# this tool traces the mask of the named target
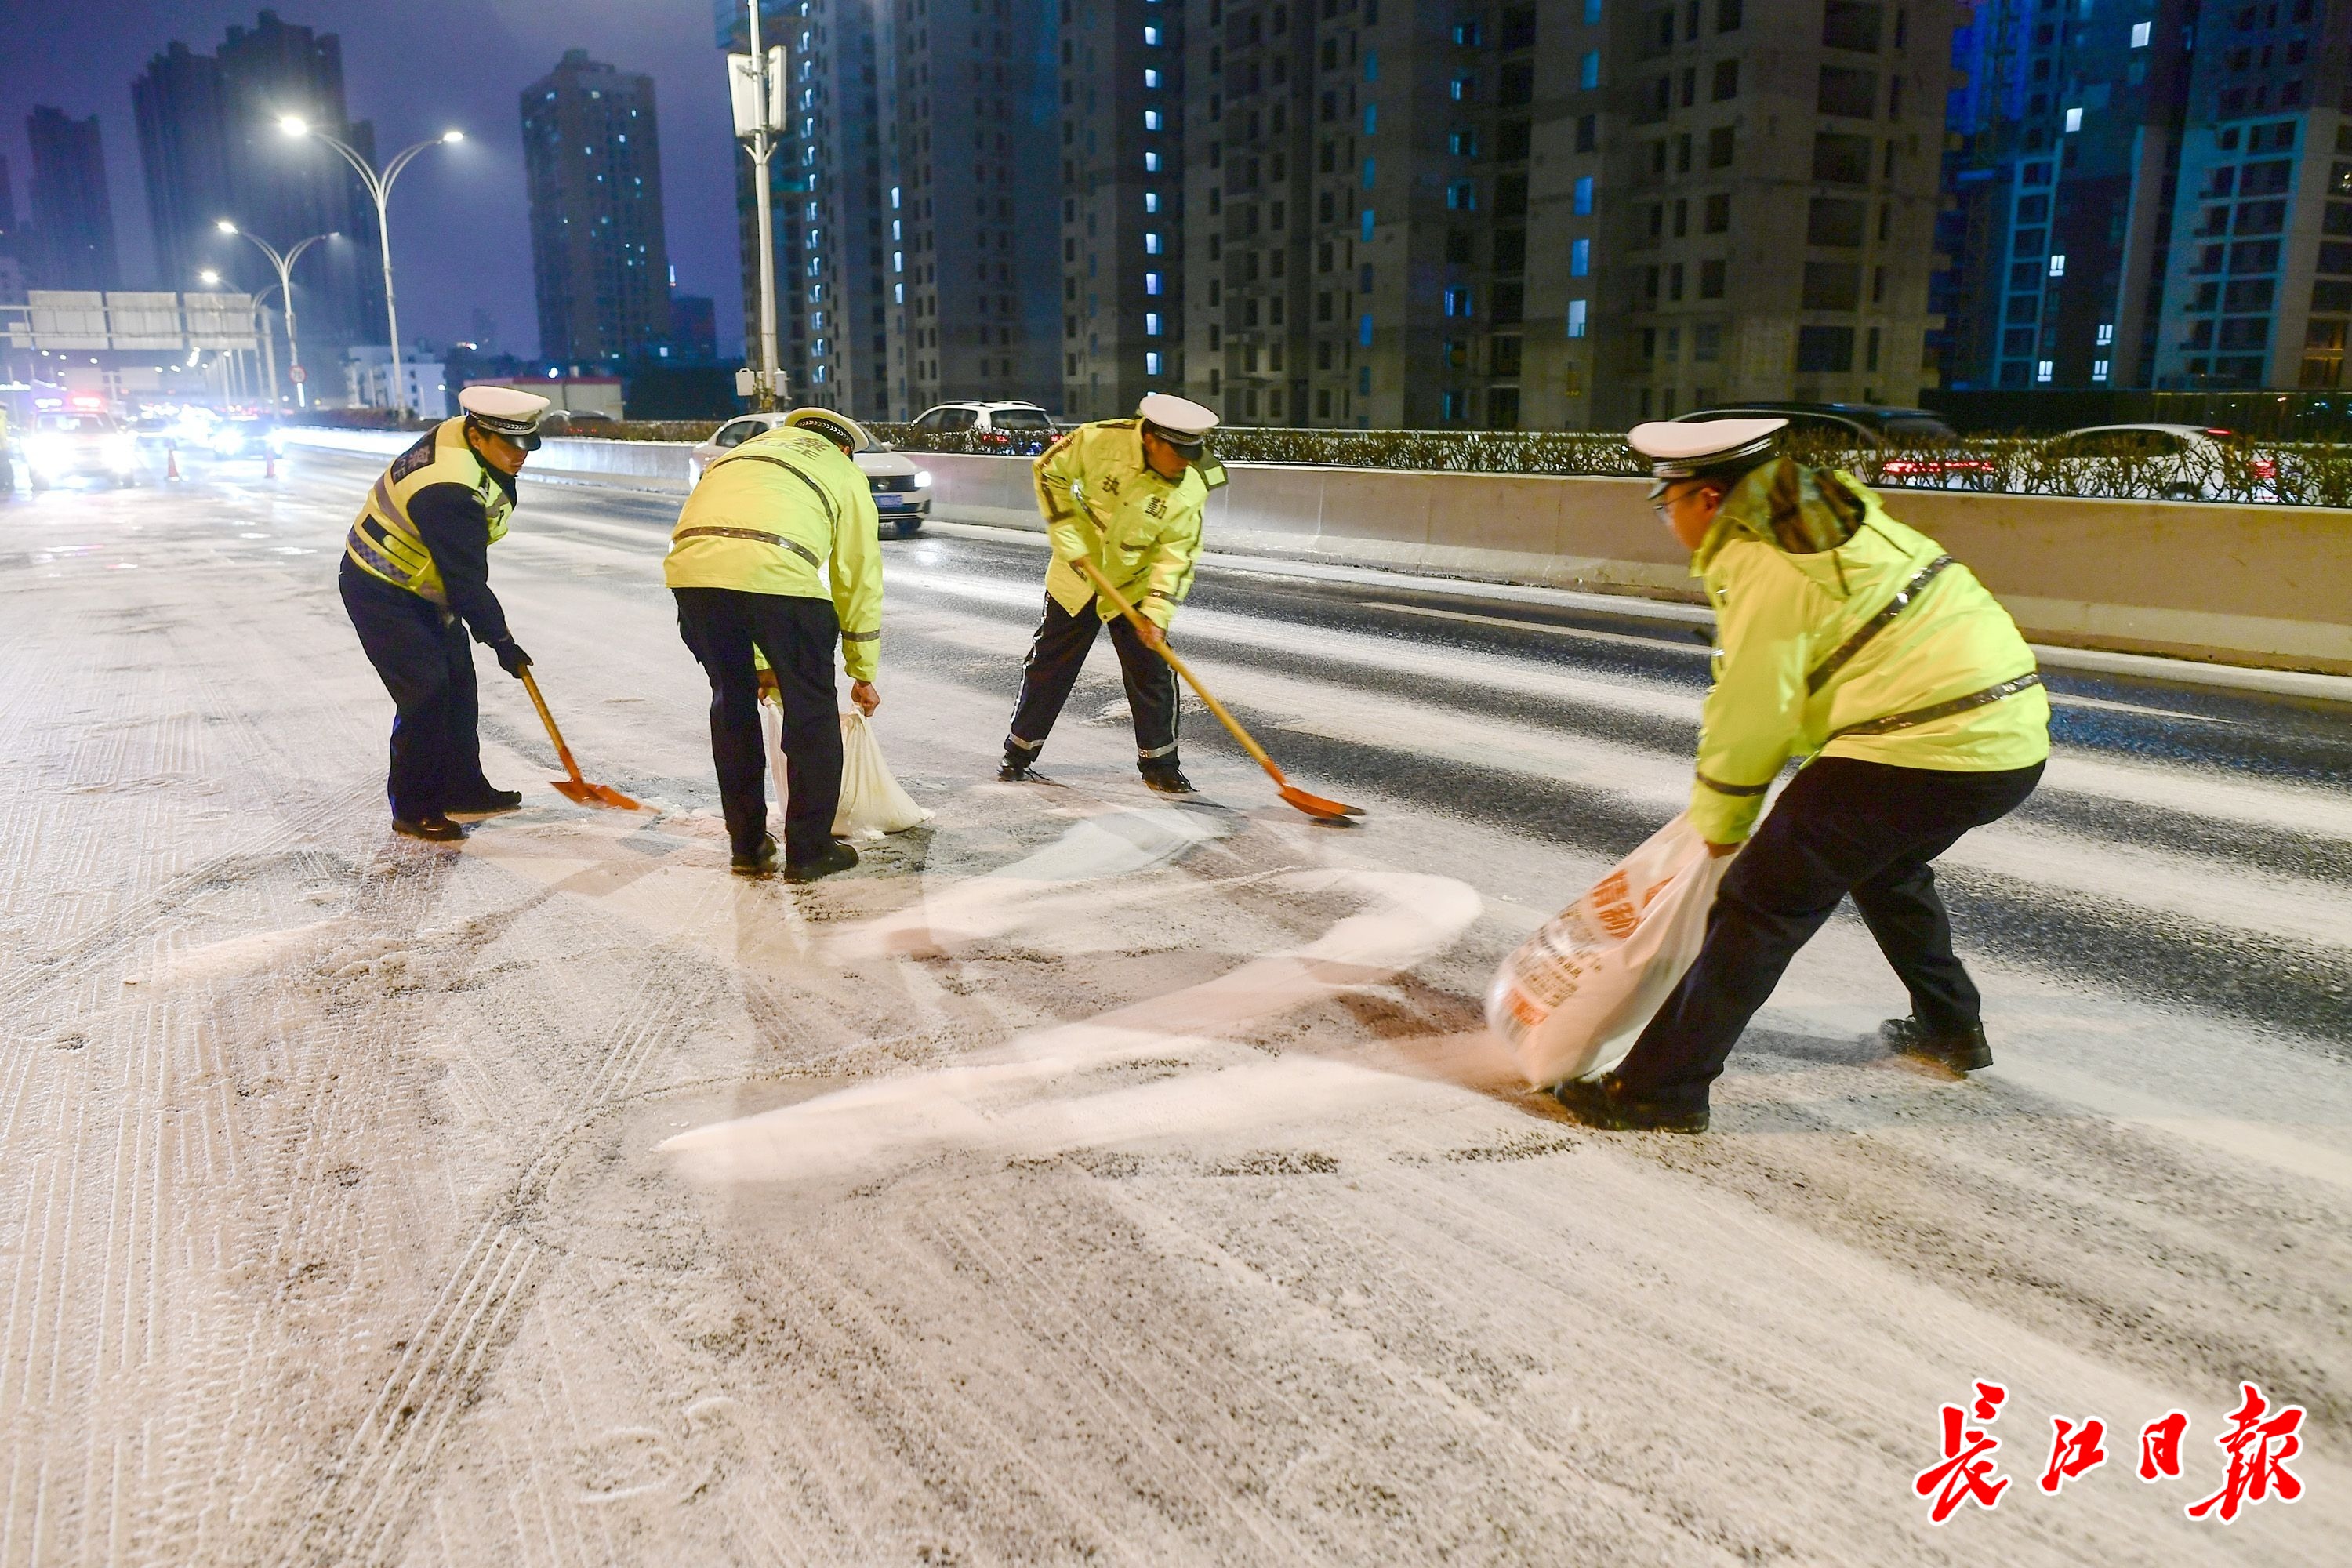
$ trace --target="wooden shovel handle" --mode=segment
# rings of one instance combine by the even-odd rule
[[[1205,687],[1177,654],[1166,645],[1164,638],[1155,645],[1157,653],[1181,676],[1237,742],[1279,785],[1287,783],[1286,776],[1267,753]],[[1149,624],[1090,560],[1080,556],[1075,563],[1091,579],[1097,588],[1140,633]]]
[[[521,673],[520,679],[543,723],[571,781],[574,784],[584,784],[583,777],[527,665]]]

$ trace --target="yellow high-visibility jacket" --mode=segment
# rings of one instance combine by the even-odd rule
[[[1142,616],[1164,630],[1191,590],[1201,546],[1202,513],[1209,488],[1196,468],[1171,482],[1154,472],[1143,458],[1139,419],[1130,418],[1086,424],[1058,439],[1034,461],[1034,486],[1053,549],[1045,584],[1053,599],[1073,616],[1097,595],[1095,586],[1073,563],[1087,557]],[[1119,613],[1106,600],[1097,607],[1106,622]]]
[[[365,573],[448,608],[451,605],[439,566],[410,512],[410,505],[421,492],[436,485],[455,485],[467,491],[482,509],[490,543],[503,539],[515,502],[509,488],[476,454],[465,437],[465,416],[446,419],[394,460],[374,485],[347,535],[346,555]]]
[[[710,464],[683,508],[664,565],[670,587],[709,587],[796,597],[832,598],[841,625],[844,668],[853,679],[870,680],[877,674],[884,585],[877,510],[865,473],[830,440],[808,430],[782,426],[753,437]]]
[[[1993,772],[2027,767],[2048,757],[2049,705],[2032,654],[2002,605],[1934,541],[1891,518],[1875,494],[1843,471],[1807,468],[1785,458],[1752,471],[1736,485],[1692,562],[1717,614],[1714,686],[1706,701],[1689,816],[1701,834],[1718,844],[1743,841],[1752,829],[1769,787],[1789,756],[1833,755],[1930,771]]]

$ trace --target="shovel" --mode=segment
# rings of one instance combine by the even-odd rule
[[[1361,816],[1362,809],[1320,797],[1290,784],[1276,763],[1163,640],[1156,644],[1156,651],[1187,683],[1243,748],[1262,766],[1277,786],[1279,796],[1286,803],[1317,819],[1332,820]],[[1078,558],[1075,563],[1088,576],[1097,589],[1139,633],[1149,625],[1089,559]]]
[[[606,785],[585,782],[547,706],[527,665],[520,677],[545,726],[557,752],[569,775],[567,780],[551,781],[553,787],[568,798],[582,805],[597,805],[630,810],[643,809],[640,803]]]

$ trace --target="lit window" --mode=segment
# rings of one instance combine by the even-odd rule
[[[1160,209],[1160,197],[1157,192],[1146,192],[1144,195],[1144,209],[1147,214],[1157,214]]]
[[[1147,89],[1157,89],[1160,85],[1159,70],[1153,68],[1146,68],[1143,73],[1144,84]]]
[[[1162,316],[1158,312],[1147,312],[1144,319],[1146,335],[1156,337],[1161,335]]]
[[[900,187],[892,186],[889,195],[892,210],[898,210],[900,206]]]
[[[1584,7],[1583,19],[1586,26],[1599,25],[1602,17],[1602,0],[1584,0]]]
[[[2048,265],[2048,276],[2054,278],[2062,278],[2065,275],[2066,257],[2062,252],[2050,256]]]
[[[1475,183],[1466,180],[1452,182],[1447,187],[1447,205],[1449,209],[1467,211],[1475,209]]]
[[[1143,117],[1145,129],[1149,132],[1158,132],[1161,127],[1160,112],[1156,110],[1145,110]]]
[[[904,283],[894,284],[894,303],[904,305]]]
[[[1161,353],[1156,351],[1147,352],[1145,358],[1145,368],[1149,375],[1157,376],[1162,374],[1163,361]]]
[[[897,272],[903,272],[903,251],[894,251],[892,260],[892,271]]]
[[[1375,160],[1368,156],[1363,163],[1361,176],[1361,187],[1367,191],[1375,187]]]
[[[1377,134],[1377,103],[1367,103],[1364,110],[1363,123],[1363,134],[1369,138]]]
[[[1149,296],[1160,296],[1162,292],[1162,274],[1154,271],[1146,273],[1144,277],[1144,291]]]
[[[1473,313],[1473,300],[1471,291],[1467,287],[1448,287],[1444,291],[1444,314],[1449,317],[1470,317]]]
[[[2096,342],[2103,347],[2113,342],[2116,329],[2112,323],[2102,323],[2096,328]]]
[[[1367,206],[1360,214],[1361,242],[1367,244],[1372,242],[1374,224],[1374,210]]]
[[[1474,85],[1474,79],[1467,76],[1457,76],[1450,79],[1449,88],[1450,97],[1454,101],[1463,101],[1466,100]]]
[[[1589,175],[1580,177],[1575,182],[1573,209],[1578,216],[1590,216],[1593,211],[1594,178]]]
[[[1588,301],[1581,298],[1569,301],[1567,319],[1567,335],[1570,338],[1581,338],[1587,335],[1588,315]]]
[[[2134,25],[2131,34],[2130,47],[2136,49],[2148,47],[2151,41],[2152,23],[2143,21]]]
[[[2083,120],[2083,110],[2078,107],[2066,109],[2064,115],[2064,132],[2071,133],[2080,132]]]
[[[1570,258],[1570,275],[1576,277],[1589,276],[1591,271],[1591,242],[1589,238],[1579,238],[1572,241]]]
[[[2109,378],[2110,362],[2105,359],[2094,361],[2092,370],[2092,380],[2095,382],[2105,382]]]
[[[1146,173],[1159,173],[1160,168],[1160,153],[1148,150],[1143,155]]]
[[[1159,26],[1148,25],[1143,29],[1143,41],[1147,47],[1157,47],[1160,40],[1160,32]]]
[[[1161,236],[1156,231],[1147,231],[1144,236],[1144,248],[1147,255],[1158,255],[1161,253]]]
[[[2037,363],[2035,380],[2039,383],[2048,383],[2053,380],[2054,373],[2054,361],[2043,360]]]
[[[1579,79],[1580,89],[1587,90],[1596,89],[1600,84],[1601,56],[1598,51],[1588,51],[1581,57]]]
[[[1370,347],[1373,342],[1373,317],[1369,313],[1364,313],[1360,317],[1359,332],[1359,339],[1360,346]]]

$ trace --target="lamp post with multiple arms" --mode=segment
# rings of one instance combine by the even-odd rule
[[[373,202],[377,214],[391,350],[392,392],[395,414],[404,416],[409,412],[394,299],[388,223],[388,200],[392,186],[401,172],[420,153],[436,145],[455,144],[464,140],[463,132],[452,129],[436,137],[409,146],[393,157],[380,173],[346,142],[314,128],[299,116],[288,115],[278,121],[281,132],[292,138],[312,137],[326,143],[341,155],[360,175]]]
[[[772,207],[770,167],[782,121],[785,89],[783,49],[761,47],[760,0],[747,0],[750,55],[730,57],[730,95],[737,137],[750,143],[746,149],[755,166],[755,205],[759,244],[760,370],[757,386],[757,407],[764,411],[776,406],[780,378]]]
[[[295,384],[299,405],[307,407],[307,395],[296,337],[296,313],[290,282],[290,269],[308,248],[332,237],[331,233],[309,237],[283,253],[257,236],[243,230],[226,218],[216,221],[215,228],[223,234],[242,237],[257,247],[269,260],[277,271],[284,300],[283,310],[289,348],[289,374]],[[274,378],[274,347],[271,351],[273,383]]]

